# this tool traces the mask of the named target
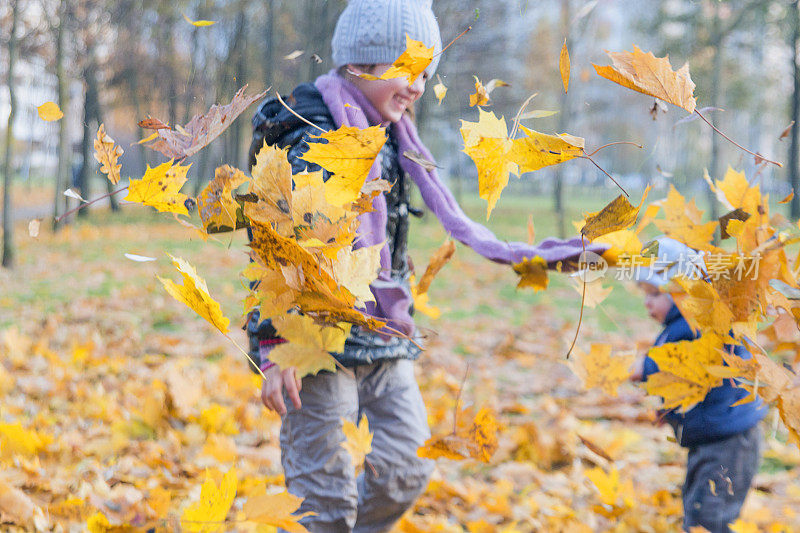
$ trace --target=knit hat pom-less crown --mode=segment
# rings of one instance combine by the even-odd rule
[[[369,64],[392,63],[406,50],[406,35],[415,40],[423,42],[428,47],[434,46],[434,54],[438,54],[442,47],[438,24],[431,8],[432,0],[351,0],[338,19],[332,40],[332,53],[334,64],[338,67],[347,64]],[[437,68],[439,57],[436,55],[426,71],[430,77]]]

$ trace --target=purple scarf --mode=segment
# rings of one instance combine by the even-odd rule
[[[552,238],[546,239],[536,247],[524,243],[500,241],[490,230],[468,218],[458,205],[447,187],[442,184],[435,169],[431,171],[401,155],[408,151],[415,151],[431,162],[434,158],[419,138],[416,127],[406,114],[394,126],[393,133],[398,149],[400,167],[414,180],[427,206],[436,216],[450,236],[492,261],[506,264],[517,263],[528,257],[540,256],[550,263],[578,257],[583,250],[580,237],[565,241]],[[315,83],[338,128],[344,125],[363,128],[382,123],[380,114],[356,86],[332,71],[316,79]],[[366,312],[387,321],[390,326],[410,336],[414,331],[414,322],[409,312],[413,299],[407,287],[390,278],[391,261],[389,246],[385,244],[380,253],[381,272],[370,287],[377,303],[368,303]],[[359,239],[355,247],[372,246],[386,241],[387,209],[385,197],[379,194],[373,201],[373,211],[360,216]],[[366,181],[380,178],[381,165],[376,158]],[[606,247],[588,244],[585,249],[600,253]]]

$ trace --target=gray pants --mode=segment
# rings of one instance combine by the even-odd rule
[[[324,372],[303,378],[300,396],[303,407],[297,411],[286,397],[287,414],[282,419],[280,438],[282,463],[289,492],[305,499],[298,512],[312,511],[318,513],[300,521],[312,533],[328,532],[335,533],[353,531],[359,533],[388,531],[426,487],[434,463],[417,457],[417,450],[430,436],[425,408],[414,374],[412,360],[399,359],[352,367],[353,377],[341,372]],[[362,474],[357,477],[349,453],[341,447],[344,437],[341,428],[343,418],[357,424],[362,414],[366,414],[373,437],[372,448]]]
[[[743,504],[753,478],[757,471],[760,459],[760,447],[761,435],[758,424],[752,428],[723,440],[690,448],[688,458],[686,481],[683,488],[684,520],[684,529],[688,530],[692,526],[702,526],[713,533],[726,533],[730,531],[728,524],[736,520]]]

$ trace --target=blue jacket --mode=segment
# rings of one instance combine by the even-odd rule
[[[682,446],[689,448],[702,444],[721,440],[746,430],[757,424],[766,414],[767,410],[760,399],[734,407],[730,406],[749,394],[746,390],[735,386],[730,379],[725,379],[723,385],[710,390],[704,400],[683,415],[672,409],[665,414],[665,419],[675,430],[677,439]],[[685,340],[693,340],[699,336],[689,325],[674,303],[664,322],[664,329],[655,341],[654,346]],[[644,381],[650,375],[658,371],[657,363],[647,356],[644,368]],[[735,354],[746,359],[751,357],[748,351],[741,345],[736,345],[733,350]]]

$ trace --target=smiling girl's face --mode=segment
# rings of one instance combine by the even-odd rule
[[[354,75],[347,76],[364,94],[378,111],[385,122],[398,122],[402,117],[404,112],[412,106],[421,97],[424,92],[427,79],[427,73],[420,74],[413,84],[409,86],[405,77],[382,80],[367,80]],[[354,65],[348,65],[349,70],[357,74],[364,72],[378,77],[388,70],[391,64],[377,64],[371,69],[365,71]]]
[[[639,286],[645,294],[644,304],[651,318],[661,323],[664,322],[673,304],[673,300],[669,293],[661,292],[658,287],[646,282],[639,282]]]

